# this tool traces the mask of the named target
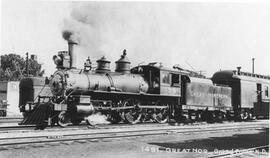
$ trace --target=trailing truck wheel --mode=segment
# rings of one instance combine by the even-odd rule
[[[70,121],[67,116],[66,112],[64,111],[63,111],[59,113],[58,118],[58,125],[62,127],[64,127],[68,126],[68,125]]]
[[[247,112],[241,112],[240,117],[240,119],[244,121],[247,120],[248,120],[249,116]]]

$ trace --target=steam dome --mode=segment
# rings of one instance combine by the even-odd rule
[[[114,62],[116,63],[116,67],[115,72],[126,73],[130,73],[130,63],[131,63],[127,57],[126,56],[126,50],[123,51],[123,55],[121,55],[121,57],[118,61]]]

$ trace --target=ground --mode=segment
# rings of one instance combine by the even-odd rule
[[[229,132],[228,131],[218,132],[198,133],[180,134],[174,133],[166,135],[138,137],[129,138],[96,140],[89,141],[69,142],[59,144],[59,143],[44,145],[36,145],[15,149],[13,148],[0,151],[0,157],[23,157],[27,158],[46,157],[50,158],[55,157],[71,158],[76,157],[107,157],[105,158],[113,157],[117,158],[122,157],[124,158],[129,157],[135,158],[140,157],[153,157],[157,158],[170,157],[190,157],[188,158],[197,157],[206,157],[214,152],[227,152],[233,150],[261,146],[269,144],[269,127],[264,129],[243,131],[237,130]],[[259,154],[255,157],[261,156]],[[268,156],[262,155],[264,157]]]

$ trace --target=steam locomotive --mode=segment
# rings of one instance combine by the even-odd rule
[[[241,72],[229,71],[221,71],[214,74],[211,80],[191,71],[182,69],[178,66],[174,66],[172,70],[156,63],[152,63],[131,68],[125,49],[119,60],[115,62],[116,66],[115,72],[111,72],[110,67],[110,61],[103,57],[97,61],[97,67],[93,70],[91,60],[87,59],[83,69],[76,69],[76,56],[73,49],[78,45],[70,41],[68,44],[68,51],[62,51],[53,57],[57,69],[50,79],[46,78],[25,78],[20,81],[20,103],[19,107],[24,116],[24,120],[20,124],[41,124],[52,125],[56,123],[63,127],[67,126],[70,122],[73,124],[78,124],[88,116],[96,113],[100,113],[106,116],[109,121],[113,123],[125,122],[133,124],[140,122],[150,121],[161,123],[171,121],[181,122],[184,121],[209,121],[207,122],[221,121],[225,119],[246,119],[251,118],[255,115],[254,110],[254,104],[257,108],[257,114],[269,107],[269,99],[268,88],[270,85],[270,77],[256,75],[250,76],[245,75]],[[262,92],[259,85],[267,87],[267,94],[262,98]],[[262,114],[267,117],[269,114],[269,109],[267,114]],[[258,88],[254,92],[254,85]]]

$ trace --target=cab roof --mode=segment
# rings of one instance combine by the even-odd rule
[[[140,65],[135,67],[134,67],[131,69],[140,68],[138,67],[144,68],[155,69],[156,70],[163,71],[167,71],[175,73],[179,73],[177,74],[182,73],[184,72],[179,71],[179,70],[166,67],[165,67],[161,65],[158,66],[154,65]]]

